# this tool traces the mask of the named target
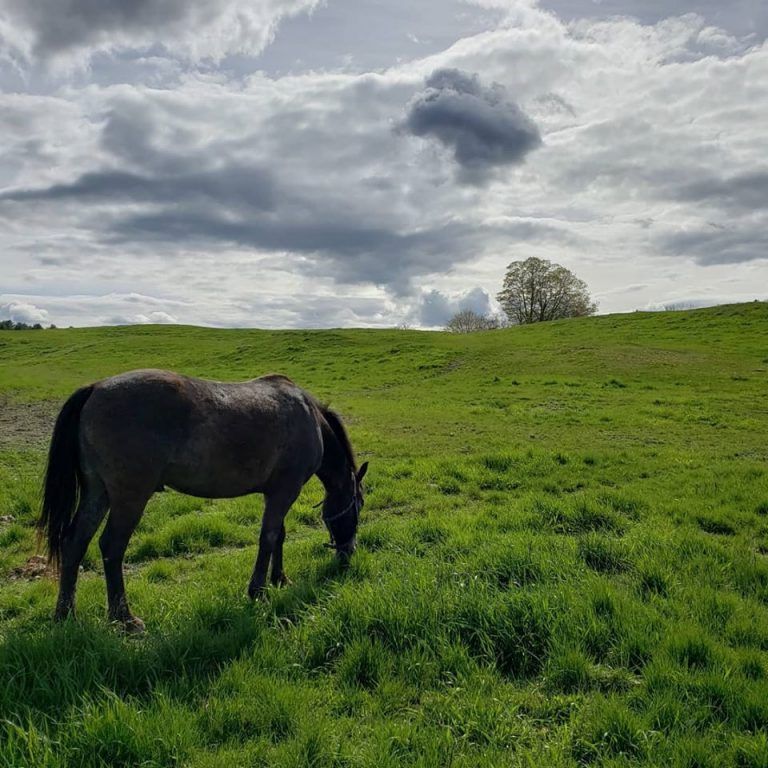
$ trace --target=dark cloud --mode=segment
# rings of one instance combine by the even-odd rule
[[[57,0],[29,2],[25,0],[7,0],[6,4],[11,14],[20,18],[35,34],[34,53],[44,56],[97,41],[113,32],[136,32],[152,29],[156,31],[175,25],[192,15],[200,12],[204,3],[181,0],[167,0],[160,2],[113,0],[69,0],[64,4]]]
[[[355,211],[331,190],[286,186],[273,182],[273,172],[260,168],[229,166],[214,170],[156,177],[116,171],[88,172],[73,183],[29,190],[12,190],[0,195],[0,203],[15,205],[34,203],[45,205],[67,201],[89,205],[91,225],[105,242],[120,246],[154,242],[177,248],[182,245],[209,247],[211,243],[220,243],[280,254],[307,256],[301,267],[304,274],[330,277],[339,282],[385,286],[399,294],[411,292],[411,281],[417,275],[448,271],[455,265],[484,253],[490,245],[508,247],[511,243],[539,239],[562,242],[573,237],[551,224],[516,219],[502,224],[484,225],[452,218],[425,223],[416,229],[381,217],[375,208]]]
[[[313,264],[304,264],[304,269],[348,282],[391,285],[403,290],[414,273],[446,268],[466,255],[459,249],[477,234],[470,228],[448,223],[410,232],[388,227],[373,213],[363,217],[333,199],[324,201],[320,190],[277,189],[269,172],[259,168],[227,166],[218,169],[155,177],[115,171],[88,172],[74,182],[39,189],[10,191],[0,195],[0,202],[52,204],[68,201],[87,204],[93,214],[91,225],[100,229],[104,240],[118,244],[156,242],[168,245],[225,243],[268,252],[302,254],[318,257]],[[105,213],[99,213],[103,205],[109,206]]]
[[[311,0],[160,0],[0,0],[0,18],[4,15],[19,40],[31,38],[31,55],[42,60],[72,51],[85,50],[139,48],[174,49],[180,46],[191,58],[205,57],[220,58],[230,51],[259,52],[270,39],[275,25],[281,16],[294,13],[313,4]],[[7,43],[18,45],[18,39]]]
[[[169,245],[225,243],[268,252],[302,254],[315,257],[313,262],[304,264],[304,271],[351,283],[374,283],[405,292],[413,275],[449,268],[476,253],[480,247],[480,231],[475,227],[448,222],[412,231],[386,227],[372,212],[368,221],[334,200],[324,202],[319,191],[276,190],[269,173],[259,169],[225,167],[219,170],[153,178],[126,172],[110,171],[86,173],[74,182],[37,189],[8,191],[0,196],[0,201],[12,204],[54,204],[66,201],[88,204],[94,214],[91,226],[100,228],[103,239],[114,244],[153,242]],[[539,230],[520,224],[519,233],[526,235]],[[99,213],[101,205],[109,206],[106,213]]]
[[[302,270],[304,274],[330,277],[340,283],[381,285],[398,294],[408,294],[412,289],[412,280],[416,275],[448,271],[456,264],[474,257],[487,246],[486,240],[494,234],[492,229],[453,222],[432,225],[416,231],[390,229],[357,220],[342,209],[326,208],[316,201],[308,201],[301,210],[289,205],[272,213],[236,219],[189,209],[181,210],[169,209],[150,214],[126,217],[110,227],[109,235],[117,241],[132,242],[143,240],[171,243],[188,242],[222,242],[263,251],[303,255]],[[513,241],[551,234],[546,226],[524,224],[496,231],[497,236]]]
[[[79,200],[104,203],[117,202],[176,204],[214,204],[227,207],[269,210],[274,204],[274,185],[270,172],[258,168],[230,167],[200,172],[190,171],[173,175],[154,177],[123,171],[103,171],[87,173],[72,183],[52,185],[46,188],[13,190],[0,194],[0,200],[20,202],[29,201],[48,201]]]
[[[469,74],[456,69],[439,69],[426,80],[426,87],[410,104],[403,128],[415,136],[434,138],[453,151],[454,157],[461,169],[460,179],[472,183],[483,183],[497,167],[521,162],[527,154],[541,144],[541,137],[537,126],[515,103],[509,100],[502,86],[495,84],[491,87],[482,86],[477,75]]]
[[[125,98],[117,102],[108,113],[101,134],[101,145],[104,150],[134,168],[139,167],[153,170],[157,173],[183,171],[188,163],[188,157],[170,147],[158,148],[155,143],[162,117],[156,115],[158,108],[149,100],[135,97],[131,99]],[[170,121],[166,121],[166,125],[174,125]]]
[[[701,203],[735,211],[764,211],[768,197],[768,170],[756,171],[728,177],[708,176],[680,187],[672,194],[677,200]]]
[[[677,255],[690,258],[702,266],[708,266],[722,264],[735,264],[768,258],[768,220],[745,222],[741,226],[711,224],[707,226],[673,232],[662,237],[661,242],[662,248]]]
[[[320,191],[316,190],[313,196],[304,199],[289,195],[278,201],[274,211],[255,212],[243,217],[207,212],[191,206],[167,208],[147,214],[128,216],[109,224],[107,236],[120,243],[152,242],[202,244],[218,242],[286,255],[286,265],[291,264],[290,255],[303,257],[300,270],[307,276],[330,277],[338,283],[379,285],[400,296],[412,293],[414,278],[420,275],[449,272],[457,265],[494,250],[503,249],[524,241],[573,242],[577,239],[570,233],[546,223],[531,221],[512,221],[502,224],[486,225],[467,222],[456,218],[428,223],[417,229],[397,225],[385,226],[373,210],[362,219],[336,198],[324,203]]]
[[[711,215],[711,221],[673,231],[662,236],[661,243],[664,249],[673,253],[691,258],[701,265],[732,264],[768,258],[768,216],[765,202],[768,197],[768,171],[760,170],[723,177],[708,175],[678,187],[666,190],[669,197],[682,203],[695,204],[698,209],[706,208]]]

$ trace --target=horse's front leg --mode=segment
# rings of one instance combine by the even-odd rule
[[[280,535],[276,543],[272,554],[271,565],[271,583],[275,586],[286,586],[292,583],[283,571],[283,545],[285,537],[285,527],[284,523],[281,527]]]
[[[252,599],[260,595],[265,588],[270,559],[273,561],[272,583],[280,583],[285,578],[282,572],[282,550],[285,534],[284,519],[290,507],[298,496],[300,488],[294,488],[290,490],[271,494],[266,497],[265,506],[259,542],[259,548],[253,572],[248,589],[248,595]]]

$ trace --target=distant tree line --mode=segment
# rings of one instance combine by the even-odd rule
[[[0,320],[0,331],[10,331],[33,330],[43,330],[44,326],[39,323],[29,324],[22,322],[15,322],[11,320]],[[56,325],[50,325],[49,328],[56,329]]]

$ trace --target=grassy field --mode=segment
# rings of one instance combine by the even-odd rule
[[[686,312],[597,317],[463,336],[405,331],[232,331],[177,327],[136,327],[2,333],[0,344],[0,766],[398,766],[711,766],[768,767],[768,305],[757,303]],[[57,408],[75,386],[135,367],[162,367],[211,378],[244,379],[272,371],[284,372],[343,413],[358,453],[371,464],[358,553],[347,572],[334,567],[314,503],[322,497],[319,482],[312,480],[289,516],[285,561],[293,584],[252,605],[245,596],[258,538],[261,498],[211,502],[170,493],[155,495],[128,550],[127,592],[150,632],[140,639],[123,637],[107,624],[100,558],[95,542],[85,560],[79,593],[79,621],[53,626],[54,580],[34,575],[36,505],[47,437]]]

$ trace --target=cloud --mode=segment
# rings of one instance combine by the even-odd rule
[[[434,289],[421,293],[414,317],[416,323],[421,326],[432,328],[444,327],[457,312],[468,309],[480,315],[486,316],[494,313],[496,308],[495,303],[486,290],[478,286],[463,293],[447,295],[439,290]]]
[[[768,194],[768,170],[758,169],[735,175],[716,176],[707,175],[700,179],[681,186],[674,190],[673,195],[676,199],[704,204],[733,211],[759,211],[764,210]]]
[[[536,125],[515,103],[509,100],[503,87],[496,84],[490,87],[482,86],[478,75],[447,68],[435,70],[426,80],[425,88],[410,104],[403,128],[415,136],[433,138],[453,151],[453,156],[461,170],[460,178],[467,183],[484,183],[496,168],[521,162],[528,153],[542,144],[541,136]]]
[[[259,53],[269,43],[281,18],[312,8],[318,0],[142,0],[135,2],[123,0],[36,0],[0,0],[0,50],[5,49],[6,55],[28,60],[47,60],[65,57],[87,57],[98,51],[114,52],[124,50],[153,48],[194,60],[209,59],[218,60],[231,53]]]
[[[673,15],[696,14],[702,16],[708,23],[741,35],[752,34],[763,40],[768,32],[768,10],[765,5],[751,0],[730,0],[726,3],[716,0],[675,0],[674,5],[667,0],[590,0],[540,0],[540,5],[557,13],[564,19],[594,18],[611,19],[618,17],[629,17],[636,18],[645,24],[654,24]]]
[[[11,305],[36,307],[46,323],[50,321],[60,326],[81,325],[175,324],[179,323],[226,327],[262,327],[266,328],[307,327],[323,328],[353,326],[392,327],[392,317],[404,310],[384,295],[359,295],[336,292],[326,294],[315,285],[307,285],[308,292],[301,291],[291,295],[280,293],[274,295],[244,291],[239,296],[230,291],[224,296],[208,291],[202,291],[193,303],[166,297],[157,297],[141,294],[83,294],[48,296],[14,296],[0,295],[0,319],[8,317],[4,308]],[[20,315],[18,319],[29,318],[24,322],[32,322],[33,315]]]
[[[330,86],[309,80],[290,99],[290,121],[269,109],[269,94],[235,93],[218,86],[192,84],[174,93],[121,88],[94,117],[102,123],[90,169],[67,181],[11,187],[0,192],[0,215],[10,222],[22,217],[61,218],[63,228],[75,221],[103,248],[151,250],[157,247],[170,258],[182,248],[208,249],[221,246],[252,250],[254,255],[273,254],[288,268],[298,267],[308,276],[331,277],[340,283],[385,286],[399,296],[411,292],[413,277],[446,271],[487,251],[491,243],[564,238],[562,229],[534,218],[461,216],[452,201],[464,193],[451,183],[436,189],[429,168],[412,167],[411,152],[375,113],[346,132],[335,116],[349,114],[369,102],[394,114],[404,101],[402,84],[365,77],[344,77]],[[61,265],[61,257],[37,240],[23,247],[36,250],[41,265]],[[309,106],[322,95],[326,104],[319,114]],[[399,180],[406,180],[412,191],[403,196]],[[260,121],[251,114],[260,106],[265,117]],[[258,81],[254,87],[273,90],[275,86]],[[229,117],[228,129],[222,131],[221,115]]]
[[[703,265],[732,264],[768,259],[768,212],[765,205],[768,194],[768,171],[759,168],[736,174],[726,173],[720,176],[708,173],[695,180],[668,190],[669,197],[685,204],[690,203],[703,212],[704,216],[668,229],[659,236],[660,247],[673,253],[690,258]]]
[[[711,223],[707,226],[696,227],[669,232],[660,238],[661,247],[675,254],[693,259],[699,264],[706,266],[720,264],[735,264],[768,259],[768,217],[764,216],[748,225],[719,225]]]
[[[439,269],[469,255],[462,253],[460,243],[470,235],[463,228],[448,225],[411,232],[400,232],[359,222],[342,211],[331,211],[307,201],[292,213],[290,207],[283,208],[275,215],[254,216],[243,219],[188,209],[180,211],[171,209],[156,213],[128,217],[112,226],[111,234],[117,241],[132,242],[143,239],[168,243],[183,240],[195,242],[222,242],[274,252],[288,252],[318,256],[316,260],[304,263],[305,271],[323,275],[333,275],[339,282],[387,285],[396,290],[407,290],[410,279],[416,274]]]
[[[340,284],[381,286],[401,297],[412,293],[414,278],[420,275],[445,272],[483,252],[492,239],[522,241],[538,237],[556,240],[565,236],[563,232],[548,225],[529,222],[509,222],[502,226],[462,223],[458,221],[433,223],[411,231],[367,225],[343,210],[305,200],[299,208],[278,206],[276,211],[241,219],[197,212],[193,209],[175,210],[129,217],[111,226],[109,235],[117,242],[129,243],[143,240],[177,244],[184,241],[203,244],[219,242],[281,254],[291,253],[280,257],[285,267],[295,263],[306,276],[330,277]]]
[[[390,298],[383,295],[359,295],[336,290],[333,294],[325,295],[318,293],[302,293],[297,296],[282,295],[253,297],[250,301],[243,302],[241,325],[258,325],[262,327],[284,327],[288,326],[306,328],[353,327],[387,327],[392,325],[392,316],[397,310],[397,306]]]
[[[118,315],[110,317],[107,321],[107,324],[112,325],[149,324],[177,324],[178,320],[174,316],[162,311],[155,311],[147,314],[140,313],[131,315]]]
[[[85,173],[72,183],[54,184],[48,187],[13,190],[0,194],[0,200],[20,202],[30,201],[59,201],[74,200],[106,202],[126,201],[167,204],[176,206],[184,204],[212,204],[268,210],[273,205],[273,183],[269,172],[259,168],[245,168],[230,166],[213,170],[200,172],[189,169],[165,175],[147,176],[125,171],[113,170]]]
[[[41,324],[49,322],[49,317],[47,311],[38,307],[33,304],[22,301],[12,301],[6,303],[0,304],[0,319],[10,320],[17,323],[36,324]]]
[[[119,324],[178,323],[177,314],[183,313],[189,318],[189,311],[195,308],[188,302],[170,298],[162,298],[136,293],[112,293],[101,295],[82,294],[46,296],[36,295],[16,295],[0,294],[0,319],[6,318],[19,322],[48,324],[52,322],[60,326],[91,324]]]
[[[702,296],[708,284],[751,299],[754,286],[768,282],[761,195],[765,165],[762,143],[768,112],[768,47],[756,45],[728,56],[698,55],[690,43],[701,38],[703,21],[688,16],[647,27],[623,18],[567,25],[528,2],[494,0],[495,7],[528,5],[525,12],[446,45],[425,59],[390,59],[391,68],[365,73],[293,68],[294,76],[274,77],[255,71],[261,60],[230,56],[219,64],[179,62],[175,75],[157,84],[140,69],[136,56],[168,56],[169,51],[115,53],[130,29],[65,49],[74,56],[108,48],[114,54],[91,56],[88,68],[50,81],[35,73],[0,91],[0,218],[1,302],[20,301],[45,309],[56,324],[89,324],[165,313],[183,323],[262,326],[395,325],[398,320],[443,322],[470,285],[495,294],[509,261],[535,255],[564,264],[585,280],[605,311],[632,309],[671,291]],[[514,160],[503,126],[511,103],[521,105],[547,149]],[[404,123],[415,104],[425,106],[429,131],[417,141]],[[121,298],[129,292],[175,298],[144,304]],[[455,112],[431,111],[430,91],[438,104],[455,104]],[[438,292],[421,316],[424,285]],[[118,59],[128,76],[110,69]]]

